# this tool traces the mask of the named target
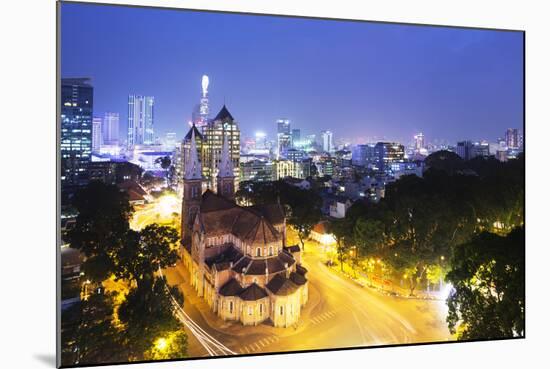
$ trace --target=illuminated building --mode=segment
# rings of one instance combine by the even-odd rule
[[[295,161],[283,159],[279,159],[274,161],[275,167],[275,179],[277,180],[289,177],[304,179],[310,176],[310,172],[311,160],[306,159],[299,161]]]
[[[414,135],[414,147],[415,151],[419,152],[425,148],[424,137],[423,133],[419,133],[416,135]]]
[[[321,133],[322,141],[322,147],[323,151],[328,153],[332,152],[334,147],[333,140],[333,134],[332,132],[327,130],[328,131],[324,131]]]
[[[272,161],[265,159],[252,159],[254,160],[242,161],[240,163],[240,182],[246,181],[263,182],[272,181],[276,179],[275,172],[276,167]]]
[[[352,152],[352,164],[359,166],[366,166],[370,164],[374,163],[375,156],[374,152],[375,144],[361,144],[353,147]]]
[[[63,78],[61,82],[61,135],[60,139],[61,161],[61,180],[63,185],[85,185],[88,181],[85,167],[91,160],[92,142],[93,89],[89,78]]]
[[[137,145],[150,145],[154,144],[154,97],[150,96],[129,95],[128,100],[128,146],[130,149]]]
[[[182,258],[184,267],[189,271],[190,282],[199,297],[203,298],[214,313],[224,320],[236,321],[246,325],[257,325],[267,321],[275,327],[289,327],[299,321],[301,310],[308,300],[308,282],[305,276],[307,270],[300,265],[301,253],[299,246],[286,246],[286,221],[282,207],[278,204],[247,207],[237,205],[234,200],[234,171],[230,148],[232,132],[227,130],[222,139],[221,159],[217,176],[217,194],[209,189],[202,193],[202,169],[194,130],[192,130],[188,157],[185,165],[184,190],[182,205]]]
[[[396,162],[400,162],[404,161],[404,155],[405,153],[403,145],[397,143],[387,142],[378,142],[374,148],[374,153],[376,160],[376,165],[378,169],[384,171],[388,169],[390,164]]]
[[[301,138],[301,133],[300,129],[293,129],[292,128],[291,133],[292,146],[295,147],[295,144],[299,142]]]
[[[200,130],[208,124],[210,111],[209,106],[208,88],[209,86],[209,78],[206,74],[202,76],[201,85],[202,88],[200,102],[195,108],[192,115],[192,121]]]
[[[478,143],[480,142],[472,142],[468,140],[458,142],[455,150],[456,154],[460,156],[463,160],[469,160],[474,158],[480,156],[486,157],[490,155],[490,147],[488,143],[484,142]]]
[[[92,122],[92,152],[96,153],[99,152],[102,144],[102,119],[99,117],[93,117]]]
[[[102,127],[102,144],[112,146],[119,145],[119,113],[106,112],[103,118]]]
[[[233,164],[235,187],[238,188],[239,179],[240,137],[240,131],[237,123],[232,116],[225,105],[224,105],[216,117],[203,127],[202,134],[194,124],[185,137],[182,144],[183,162],[185,167],[187,158],[189,153],[191,138],[193,134],[196,136],[196,143],[200,161],[202,166],[203,183],[204,189],[215,189],[215,182],[221,160],[222,145],[224,136],[228,136],[228,143],[231,159]]]
[[[290,148],[292,143],[292,139],[290,127],[290,121],[287,119],[278,119],[277,122],[277,148],[276,157],[278,158],[285,157],[286,151]]]
[[[505,133],[505,138],[506,146],[511,149],[518,149],[520,146],[520,142],[518,129],[508,128]]]

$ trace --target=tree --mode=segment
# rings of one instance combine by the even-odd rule
[[[168,172],[168,170],[171,166],[171,160],[169,156],[163,156],[165,157],[160,157],[155,160],[155,163],[160,164],[161,168],[165,171],[165,178],[168,185],[169,170]]]
[[[161,226],[157,224],[151,224],[139,231],[129,231],[127,235],[127,240],[124,245],[117,254],[116,259],[117,266],[116,271],[117,277],[135,281],[139,285],[145,280],[150,280],[159,269],[171,266],[176,263],[178,259],[177,244],[179,239],[179,235],[175,228],[167,226]]]
[[[464,160],[460,156],[453,152],[446,150],[442,150],[433,153],[429,155],[425,158],[424,162],[427,168],[431,168],[444,171],[449,175],[454,173],[458,170],[464,169]]]
[[[134,211],[129,203],[127,194],[120,191],[115,185],[108,185],[94,180],[85,188],[76,193],[73,200],[73,205],[78,213],[74,227],[68,232],[67,237],[71,247],[80,250],[86,257],[83,267],[95,281],[100,281],[108,277],[114,264],[110,261],[120,248],[124,245],[129,227],[128,221]]]
[[[313,227],[321,220],[321,198],[314,192],[310,190],[302,190],[296,187],[287,185],[281,192],[281,201],[288,206],[290,214],[287,214],[289,224],[296,230],[302,246],[302,250],[305,251],[305,241],[309,236]]]
[[[80,305],[75,305],[74,309],[80,309],[80,320],[73,335],[69,336],[62,335],[62,340],[65,346],[69,341],[74,340],[74,346],[77,350],[76,357],[72,358],[73,362],[62,363],[65,365],[74,364],[84,365],[105,363],[122,362],[127,360],[127,352],[124,346],[121,333],[112,325],[113,304],[113,300],[111,295],[103,293],[96,293],[89,296],[88,300],[82,301]]]
[[[331,220],[329,224],[329,232],[335,237],[337,250],[338,258],[340,264],[341,272],[343,269],[344,255],[348,252],[351,243],[352,235],[349,218],[344,218]]]
[[[182,328],[181,324],[172,313],[172,296],[181,306],[183,302],[183,296],[176,287],[169,287],[164,276],[153,280],[147,279],[131,290],[119,309],[120,320],[125,326],[125,338],[130,360],[141,360],[150,355],[154,355],[153,351],[159,338],[165,338]],[[181,358],[186,352],[186,341],[180,337],[172,343],[176,345],[183,345],[170,350],[177,356],[172,358]]]
[[[501,236],[487,232],[483,232],[464,244],[453,248],[453,255],[451,259],[451,269],[445,278],[454,288],[447,301],[449,312],[447,320],[451,333],[457,333],[459,340],[476,339],[493,339],[520,336],[524,336],[525,282],[525,234],[523,226],[513,229],[507,236]]]

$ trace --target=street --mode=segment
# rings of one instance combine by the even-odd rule
[[[169,283],[179,287],[185,298],[183,310],[176,313],[188,335],[188,356],[195,357],[240,354],[293,351],[381,345],[445,341],[453,339],[445,322],[446,306],[444,301],[416,299],[389,296],[358,284],[325,265],[326,256],[315,242],[307,242],[306,251],[302,256],[303,265],[308,269],[309,289],[309,302],[303,307],[299,325],[286,328],[276,328],[266,323],[258,326],[243,326],[239,323],[224,321],[211,312],[205,301],[198,297],[188,282],[188,274],[181,263],[164,271]],[[132,224],[133,229],[139,229],[153,222],[169,220],[172,211],[178,211],[179,202],[169,202],[163,205],[162,199],[135,212]],[[162,208],[167,208],[163,214],[157,215]]]

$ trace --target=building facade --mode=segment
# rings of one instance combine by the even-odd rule
[[[237,188],[239,183],[240,133],[237,121],[232,117],[225,104],[215,118],[202,128],[202,133],[194,124],[185,137],[182,143],[182,148],[184,172],[187,159],[190,154],[191,138],[194,134],[202,171],[204,189],[215,189],[215,183],[221,160],[223,137],[228,136],[229,138],[228,144],[231,158],[233,162],[235,187]]]
[[[287,327],[297,323],[303,306],[308,299],[308,282],[305,276],[307,270],[300,265],[300,250],[298,246],[286,246],[286,222],[281,205],[243,207],[236,204],[234,200],[235,191],[233,162],[229,148],[231,137],[229,132],[223,137],[222,156],[216,182],[216,193],[209,189],[202,193],[202,170],[194,132],[192,130],[189,154],[184,175],[182,211],[182,259],[191,276],[191,285],[221,319],[240,322],[245,325],[256,325],[267,321],[277,327]]]
[[[61,82],[61,134],[60,139],[61,161],[61,177],[62,185],[85,185],[88,181],[86,169],[87,164],[91,161],[92,145],[93,89],[90,78],[64,78]]]
[[[154,97],[150,96],[130,95],[128,98],[128,147],[132,148],[136,145],[150,145],[154,144]]]
[[[103,119],[102,126],[102,140],[104,145],[115,146],[119,145],[119,113],[106,112]]]

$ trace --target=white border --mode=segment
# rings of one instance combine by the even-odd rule
[[[544,353],[548,324],[548,301],[547,264],[550,259],[545,229],[548,205],[547,163],[549,130],[548,123],[550,50],[548,40],[548,13],[542,2],[491,0],[477,1],[465,0],[317,1],[281,0],[257,1],[249,0],[139,1],[129,0],[132,4],[328,17],[499,28],[523,29],[527,31],[526,43],[527,55],[527,265],[527,336],[526,340],[408,347],[226,359],[136,365],[135,368],[165,368],[179,366],[190,368],[213,368],[221,365],[245,369],[250,368],[365,366],[391,368],[399,366],[410,368],[521,367],[549,361]],[[2,38],[0,100],[2,104],[0,139],[2,143],[1,220],[2,299],[0,305],[2,354],[0,360],[2,367],[17,368],[53,367],[55,350],[55,111],[55,5],[53,0],[13,0],[1,2],[0,27]]]

